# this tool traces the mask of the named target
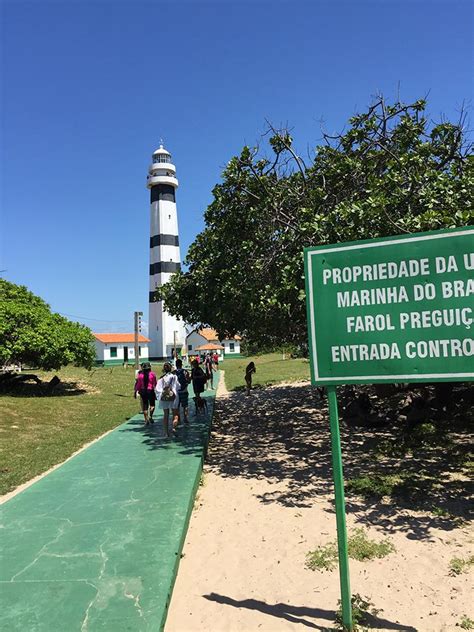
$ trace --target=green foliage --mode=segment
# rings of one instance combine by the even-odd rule
[[[363,528],[356,528],[348,535],[348,556],[353,559],[363,562],[378,558],[383,558],[396,550],[393,545],[387,538],[379,542],[368,538],[367,533]],[[306,557],[306,567],[312,570],[327,570],[331,571],[335,568],[338,557],[338,551],[336,541],[333,541],[324,546],[320,546],[314,551],[309,552]]]
[[[398,458],[402,458],[408,454],[412,454],[422,448],[435,447],[442,444],[447,448],[453,448],[454,444],[452,438],[446,433],[446,429],[441,427],[437,427],[434,423],[426,422],[418,425],[395,439],[387,440],[383,440],[378,443],[376,451],[378,455]]]
[[[23,364],[47,370],[56,369],[68,364],[90,368],[95,360],[94,339],[90,330],[82,324],[72,322],[58,314],[52,313],[47,303],[29,291],[23,286],[19,286],[2,279],[0,283],[0,365],[11,364]]]
[[[463,629],[468,630],[474,630],[474,620],[470,618],[465,615],[464,614],[460,622],[455,625],[458,626]]]
[[[447,510],[436,506],[432,508],[432,512],[435,516],[443,518],[449,518],[452,516],[451,515]]]
[[[366,475],[346,480],[346,491],[358,494],[367,498],[373,497],[376,498],[380,498],[393,495],[402,482],[403,480],[402,476],[397,474],[393,475],[380,475],[376,474],[372,475]]]
[[[380,97],[366,112],[351,118],[346,132],[334,138],[325,137],[326,144],[315,148],[314,157],[308,166],[296,154],[288,130],[270,129],[269,146],[270,158],[263,155],[258,148],[246,147],[228,162],[221,181],[213,190],[213,200],[205,214],[205,227],[188,250],[186,261],[187,269],[175,275],[159,292],[170,312],[191,322],[212,325],[221,335],[242,333],[250,344],[270,348],[283,342],[303,348],[306,342],[305,294],[302,251],[304,247],[468,225],[473,219],[473,160],[463,127],[463,117],[457,124],[446,121],[432,125],[425,113],[426,103],[422,99],[410,104],[396,103],[389,105]]]
[[[405,440],[408,446],[413,449],[419,448],[423,446],[434,446],[439,445],[440,442],[444,443],[445,447],[452,446],[452,440],[443,429],[436,427],[434,423],[426,422],[418,425],[410,431],[410,433],[406,436]]]
[[[374,605],[369,598],[360,596],[362,595],[357,593],[351,597],[353,632],[361,632],[360,625],[368,625],[368,615],[376,616],[382,611],[373,607]],[[343,622],[341,601],[338,600],[339,607],[336,616],[336,630],[345,631],[346,629]]]
[[[474,564],[474,556],[471,556],[467,558],[452,558],[449,563],[450,575],[455,576],[464,573],[468,572]]]
[[[348,539],[348,554],[350,558],[360,561],[365,561],[384,557],[395,551],[395,547],[387,538],[379,542],[369,539],[365,530],[361,528],[357,528]]]
[[[325,570],[332,571],[336,565],[338,557],[337,545],[333,542],[324,546],[320,546],[314,551],[309,552],[306,557],[306,567],[311,570]]]

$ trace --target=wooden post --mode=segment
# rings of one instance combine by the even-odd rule
[[[140,317],[144,312],[134,311],[134,343],[135,365],[135,370],[139,369],[140,360],[139,359],[139,338],[140,321]]]

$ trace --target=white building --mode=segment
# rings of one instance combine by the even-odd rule
[[[134,337],[134,333],[94,333],[96,350],[96,363],[102,365],[107,365],[122,364],[127,362],[131,364],[135,364]],[[139,361],[141,362],[149,360],[149,344],[150,340],[139,333],[138,339],[139,343]]]
[[[148,334],[150,338],[150,358],[155,359],[171,358],[174,348],[181,351],[185,344],[185,326],[183,322],[166,312],[162,301],[155,301],[154,290],[168,282],[172,274],[180,270],[181,266],[177,213],[175,194],[178,184],[175,168],[170,153],[161,145],[153,154],[147,177],[147,186],[150,190],[150,259],[149,282],[149,325]]]
[[[217,332],[211,328],[204,328],[199,330],[194,330],[189,333],[186,339],[186,351],[187,355],[203,354],[208,350],[217,352],[220,358],[235,356],[240,356],[240,335],[233,338],[219,340]]]

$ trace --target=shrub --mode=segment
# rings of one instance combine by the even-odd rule
[[[379,542],[369,539],[365,530],[360,528],[354,530],[353,534],[348,539],[348,554],[350,558],[360,561],[365,561],[384,557],[395,551],[395,547],[387,538]]]
[[[381,610],[373,607],[374,604],[367,597],[363,597],[357,593],[351,597],[353,632],[356,632],[360,629],[359,626],[368,624],[368,615],[377,616]],[[338,600],[339,607],[336,616],[336,630],[346,631],[346,629],[343,623],[341,601]]]
[[[366,561],[378,558],[382,558],[388,555],[396,549],[393,545],[387,538],[379,542],[369,539],[366,532],[363,528],[357,528],[348,536],[348,554],[350,558],[360,561]],[[308,553],[306,557],[306,567],[312,570],[327,570],[331,571],[335,568],[338,557],[338,551],[336,541],[333,541],[324,546],[320,546],[315,550]]]
[[[455,576],[464,573],[468,572],[470,568],[474,563],[474,556],[471,556],[467,558],[452,558],[449,563],[450,573],[451,576]]]

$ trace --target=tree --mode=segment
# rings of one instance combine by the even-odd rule
[[[468,225],[473,219],[472,201],[474,180],[472,146],[466,139],[464,112],[457,123],[445,121],[431,125],[425,113],[426,103],[423,99],[411,104],[395,103],[389,106],[380,96],[365,113],[350,118],[347,132],[336,136],[323,135],[324,144],[316,148],[309,166],[294,151],[290,131],[270,126],[266,135],[271,151],[271,158],[265,157],[259,147],[244,147],[240,155],[231,159],[224,170],[222,182],[213,189],[214,200],[205,212],[205,228],[191,246],[185,260],[188,269],[175,275],[157,294],[171,313],[193,323],[211,325],[222,335],[243,334],[249,342],[264,346],[286,343],[304,346],[306,339],[306,319],[302,253],[303,247]]]
[[[88,368],[92,367],[95,357],[92,333],[86,326],[72,322],[58,314],[52,313],[48,304],[25,287],[14,284],[2,279],[0,283],[0,365],[11,364],[25,364],[46,370],[55,369],[70,363]]]

